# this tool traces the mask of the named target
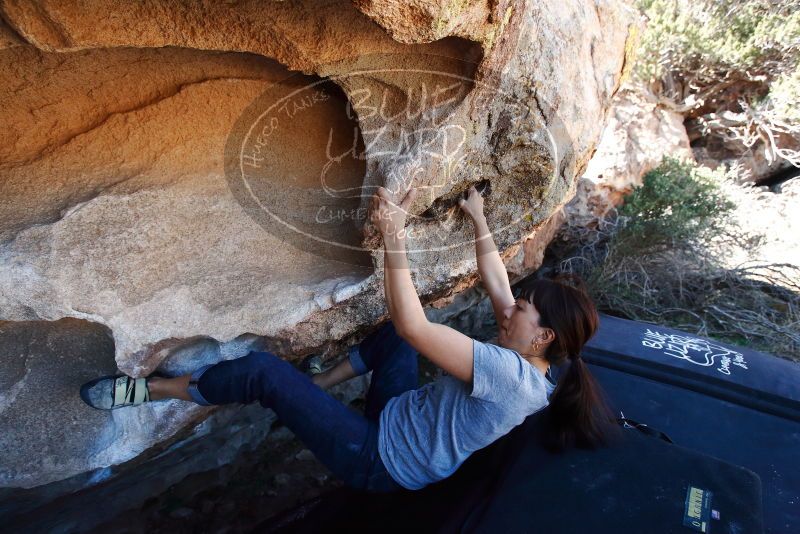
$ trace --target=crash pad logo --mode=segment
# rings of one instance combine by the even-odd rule
[[[371,251],[363,246],[370,198],[381,185],[400,198],[412,187],[418,187],[417,210],[424,201],[424,213],[407,216],[407,252],[433,252],[454,262],[474,253],[474,233],[457,205],[464,186],[502,175],[501,186],[517,194],[520,209],[495,208],[502,218],[491,228],[496,236],[523,221],[530,227],[538,200],[532,191],[537,180],[541,189],[567,172],[560,162],[571,157],[571,145],[566,129],[548,104],[527,94],[530,103],[498,89],[496,82],[478,81],[476,63],[438,56],[382,54],[352,59],[352,65],[391,65],[403,68],[353,68],[344,74],[322,78],[286,71],[286,77],[268,87],[239,117],[227,140],[224,157],[226,179],[235,199],[252,219],[283,242],[304,251],[339,262],[372,267]],[[480,80],[502,80],[502,75],[481,71]],[[505,165],[492,164],[493,159],[514,152]],[[488,118],[491,140],[481,131]]]
[[[715,367],[718,372],[730,376],[732,365],[747,370],[747,365],[743,355],[720,345],[703,339],[675,334],[663,333],[653,330],[647,329],[642,338],[642,344],[647,347],[660,350],[666,355],[684,360],[697,365],[707,367]]]

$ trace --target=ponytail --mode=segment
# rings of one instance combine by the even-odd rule
[[[617,434],[618,427],[613,421],[613,415],[604,398],[601,389],[580,355],[569,358],[569,364],[564,374],[560,379],[550,398],[550,404],[543,414],[546,429],[542,437],[544,446],[552,452],[560,452],[570,447],[593,448],[609,444]]]
[[[588,448],[609,444],[619,429],[598,384],[580,355],[581,349],[594,334],[599,326],[599,316],[582,280],[577,275],[561,274],[552,279],[543,278],[526,281],[521,287],[520,297],[532,303],[540,313],[539,326],[552,329],[555,337],[546,350],[545,357],[549,363],[558,366],[568,362],[568,367],[562,374],[550,398],[550,403],[543,413],[547,430],[543,436],[545,446],[552,451],[560,451],[573,446]]]

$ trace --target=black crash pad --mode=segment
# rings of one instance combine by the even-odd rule
[[[769,533],[800,532],[800,372],[798,363],[747,348],[718,342],[669,328],[602,315],[600,328],[582,352],[593,373],[603,387],[617,414],[645,423],[666,433],[679,445],[749,469],[761,478],[763,494],[764,528]]]
[[[537,445],[540,420],[536,414],[506,436],[485,449],[476,453],[450,478],[421,490],[379,495],[339,490],[261,526],[259,532],[468,532],[609,533],[632,532],[664,533],[701,532],[683,525],[688,489],[692,487],[711,492],[710,509],[719,514],[719,519],[712,519],[704,531],[722,534],[762,532],[761,490],[759,478],[748,470],[629,429],[623,431],[621,440],[615,446],[591,451],[576,449],[560,454],[550,454]]]

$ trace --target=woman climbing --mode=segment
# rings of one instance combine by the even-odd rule
[[[348,350],[348,357],[334,367],[311,378],[270,352],[252,352],[244,357],[201,367],[192,373],[174,378],[149,377],[136,379],[123,375],[95,379],[81,387],[81,397],[97,409],[114,409],[165,399],[182,399],[202,405],[255,402],[274,410],[283,423],[337,476],[352,488],[378,492],[420,488],[451,475],[471,454],[503,436],[529,416],[548,405],[549,444],[558,449],[573,445],[589,447],[606,442],[606,425],[612,419],[579,352],[599,325],[597,311],[578,279],[564,277],[527,283],[515,300],[503,262],[495,246],[484,215],[482,195],[473,187],[459,206],[473,220],[479,273],[490,298],[499,329],[498,345],[477,341],[451,328],[427,321],[411,278],[405,248],[405,217],[417,191],[412,189],[398,207],[383,187],[371,199],[370,219],[384,239],[384,288],[391,321]],[[323,389],[372,370],[364,415],[359,415],[326,393]],[[422,354],[446,373],[436,380],[418,389],[417,353]],[[568,362],[569,366],[555,386],[549,378],[550,366]]]

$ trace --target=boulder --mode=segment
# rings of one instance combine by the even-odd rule
[[[399,198],[412,184],[424,190],[411,208],[408,229],[409,255],[419,295],[425,305],[476,282],[471,226],[458,211],[457,200],[472,184],[490,185],[485,209],[499,249],[518,272],[533,270],[535,261],[524,262],[524,239],[541,229],[572,195],[598,141],[612,99],[630,62],[637,25],[635,13],[623,2],[599,1],[462,3],[381,1],[205,2],[162,0],[134,4],[110,0],[24,2],[11,0],[0,6],[0,98],[4,111],[0,133],[0,317],[11,330],[27,328],[32,341],[1,352],[0,402],[5,438],[0,486],[32,488],[135,459],[208,415],[210,409],[179,402],[100,415],[78,402],[76,385],[115,368],[139,377],[157,369],[183,373],[200,364],[240,356],[257,345],[293,361],[316,350],[334,353],[388,317],[383,295],[381,242],[365,220],[369,196],[382,184]],[[113,349],[84,350],[85,364],[75,368],[76,351],[45,346],[36,326],[69,318],[94,324],[113,340]],[[57,411],[33,400],[33,383],[51,384],[70,401]],[[43,426],[46,419],[55,426],[75,425],[67,447]],[[53,453],[35,462],[45,444]],[[528,258],[545,245],[528,246]]]
[[[664,155],[684,159],[694,159],[681,114],[660,106],[657,99],[643,87],[631,85],[623,88],[614,97],[609,119],[595,153],[585,171],[578,181],[576,195],[564,209],[568,224],[576,226],[594,225],[616,206],[637,186],[641,185],[643,176],[661,163]]]

